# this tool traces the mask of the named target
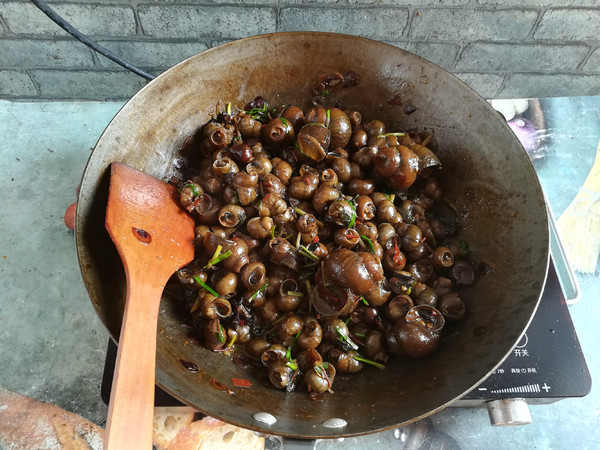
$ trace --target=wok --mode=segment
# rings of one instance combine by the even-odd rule
[[[494,269],[461,293],[469,312],[461,324],[445,337],[437,354],[424,360],[396,360],[383,370],[369,367],[358,375],[336,378],[335,394],[316,404],[304,391],[287,394],[270,386],[263,375],[241,369],[228,358],[190,342],[175,300],[163,295],[158,325],[156,381],[165,391],[200,411],[233,424],[271,434],[307,438],[326,438],[364,434],[415,421],[444,408],[479,384],[503,361],[525,331],[535,311],[544,285],[549,258],[549,241],[545,203],[534,169],[521,145],[500,116],[468,86],[438,66],[398,48],[363,38],[329,33],[303,32],[257,36],[222,45],[187,59],[156,78],[131,99],[112,120],[95,147],[83,175],[76,217],[77,250],[83,278],[96,312],[114,339],[118,338],[126,290],[122,264],[104,228],[110,162],[118,160],[164,180],[176,172],[174,161],[185,141],[207,120],[219,100],[241,107],[259,94],[274,104],[282,102],[306,106],[318,75],[353,70],[362,76],[359,85],[336,93],[347,108],[360,110],[364,117],[384,119],[391,130],[431,130],[434,134],[435,149],[444,166],[442,184],[447,199],[457,207],[464,225],[459,238],[468,241],[472,254]],[[256,412],[269,412],[277,421],[268,425],[254,419]],[[329,418],[343,419],[347,424],[339,429],[323,426]],[[251,387],[235,387],[232,378],[249,379]],[[194,374],[179,361],[194,362],[200,369]],[[415,105],[416,111],[408,116],[399,103]],[[211,379],[226,385],[233,394],[217,389]]]

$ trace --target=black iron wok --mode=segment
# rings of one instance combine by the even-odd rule
[[[469,242],[472,253],[494,270],[461,293],[469,312],[456,332],[446,336],[437,354],[425,360],[396,360],[384,370],[369,367],[358,376],[336,379],[335,394],[316,404],[305,392],[287,394],[268,385],[263,376],[241,369],[221,354],[216,354],[190,342],[171,298],[163,297],[158,327],[156,383],[176,398],[209,415],[240,426],[272,434],[308,438],[323,438],[364,434],[412,422],[444,408],[479,384],[504,360],[529,324],[544,286],[549,257],[546,208],[538,179],[523,148],[499,115],[469,87],[443,69],[415,55],[389,45],[353,36],[311,32],[274,34],[244,39],[217,47],[186,60],[159,76],[131,99],[115,117],[96,144],[81,182],[76,221],[78,255],[84,281],[98,315],[113,337],[118,337],[125,295],[123,266],[104,228],[110,162],[118,160],[164,180],[175,172],[174,161],[185,140],[207,120],[219,100],[241,106],[259,94],[274,104],[281,102],[306,105],[318,75],[353,70],[361,75],[361,83],[338,94],[347,108],[360,110],[364,117],[385,119],[390,130],[428,129],[434,133],[435,148],[444,166],[443,191],[463,216],[462,238]],[[267,412],[278,420],[269,426],[254,419],[256,412]],[[328,428],[322,424],[333,417],[347,422],[342,428]],[[250,379],[252,387],[234,387],[232,378]],[[197,363],[199,371],[192,374],[179,360]],[[417,111],[407,116],[399,103],[415,105]],[[216,389],[211,380],[225,384],[233,393]]]

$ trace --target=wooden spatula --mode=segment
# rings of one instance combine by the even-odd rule
[[[176,188],[121,163],[112,163],[109,193],[105,225],[122,259],[127,279],[127,294],[109,406],[105,441],[107,449],[151,449],[152,445],[157,321],[161,296],[165,285],[172,274],[194,258],[194,221],[178,205]]]

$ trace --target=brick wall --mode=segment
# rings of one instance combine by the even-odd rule
[[[543,97],[575,95],[598,95],[600,91],[600,0],[588,0],[256,0],[90,0],[47,0],[48,4],[75,27],[112,51],[152,74],[157,74],[187,57],[221,43],[252,35],[282,31],[310,30],[339,32],[377,39],[414,52],[454,73],[487,98]],[[145,84],[145,80],[125,70],[72,38],[26,0],[3,0],[0,4],[0,99],[127,99]]]

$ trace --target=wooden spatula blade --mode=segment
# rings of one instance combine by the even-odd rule
[[[127,295],[108,414],[106,434],[106,449],[152,449],[156,345],[156,332],[159,304],[165,284],[173,273],[194,258],[194,220],[178,205],[176,188],[121,163],[112,163],[111,168],[111,177],[105,225],[122,259],[127,279]]]
[[[171,274],[194,258],[194,221],[177,203],[177,191],[174,187],[138,170],[121,163],[112,163],[110,186],[105,225],[122,258],[146,258],[148,263],[155,264]]]

